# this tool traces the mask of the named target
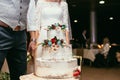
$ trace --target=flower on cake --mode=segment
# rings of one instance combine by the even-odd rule
[[[49,40],[47,39],[48,40],[44,40],[44,42],[42,44],[43,47],[51,47],[52,52],[53,51],[55,51],[60,47],[58,46],[64,47],[65,45],[65,43],[63,39],[57,39],[56,35],[55,37]]]
[[[58,24],[60,23],[54,23],[56,24],[52,24],[51,26],[48,26],[48,30],[60,30],[60,29],[64,31],[66,28],[66,26],[64,25]]]
[[[78,78],[79,78],[81,73],[80,68],[81,67],[78,67],[74,69],[73,72],[73,77]]]

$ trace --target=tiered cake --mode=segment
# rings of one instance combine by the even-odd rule
[[[66,44],[66,40],[65,33],[66,28],[65,25],[55,24],[54,25],[48,26],[47,33],[47,39],[43,39],[43,42],[39,44],[38,44],[39,49],[37,48],[38,50],[41,49],[39,50],[41,51],[36,51],[41,54],[40,57],[38,55],[35,59],[35,73],[33,74],[24,75],[20,77],[20,80],[79,80],[79,78],[78,78],[80,75],[80,71],[77,64],[77,59],[72,57],[72,49],[71,45]]]
[[[48,33],[48,39],[44,40],[44,42],[40,44],[42,44],[42,56],[36,59],[35,64],[36,64],[35,67],[35,75],[39,76],[40,77],[45,78],[60,79],[69,78],[73,77],[73,73],[74,69],[78,66],[77,64],[77,60],[72,57],[72,49],[71,45],[66,45],[65,29],[65,25],[55,24],[47,27],[49,28],[47,29]]]
[[[75,68],[76,66],[77,68],[76,60],[75,59],[67,60],[42,60],[38,59],[36,63],[37,63],[35,74],[38,76],[42,77],[43,78],[47,78],[51,79],[49,78],[53,79],[57,79],[72,78],[73,76],[73,71]]]
[[[41,58],[37,58],[36,61],[35,74],[38,76],[46,78],[59,78],[57,79],[66,78],[73,77],[73,71],[77,66],[77,60],[72,58],[71,53],[71,47],[60,47],[55,51],[51,51],[51,52],[48,50],[52,50],[48,47],[49,48],[43,47],[43,57]]]

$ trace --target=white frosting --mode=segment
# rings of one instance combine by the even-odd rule
[[[58,39],[62,39],[65,40],[65,31],[60,30],[62,29],[58,29],[56,30],[49,30],[48,33],[48,39],[51,39],[55,37],[55,35]]]
[[[76,66],[77,68],[77,60],[76,59],[62,60],[44,60],[40,58],[39,57],[36,61],[36,65],[37,64],[35,68],[35,74],[40,77],[47,78],[56,78],[54,79],[68,78],[73,77],[73,71],[75,68]]]
[[[41,58],[44,59],[72,59],[72,52],[71,45],[67,46],[63,46],[65,47],[58,46],[60,47],[56,49],[58,50],[54,50],[50,48],[52,47],[43,47],[42,54]]]
[[[42,53],[40,57],[36,58],[35,65],[36,63],[35,68],[35,75],[36,75],[43,78],[54,79],[58,79],[71,78],[73,77],[73,73],[74,69],[78,66],[77,63],[77,59],[73,59],[72,56],[72,49],[71,45],[62,45],[64,46],[58,45],[54,45],[54,47],[52,46],[46,46],[46,45],[42,47]],[[48,36],[47,36],[50,41],[52,39],[56,36],[57,39],[61,39],[65,40],[65,35],[64,30],[63,32],[60,28],[60,30],[48,30],[47,33]]]
[[[41,78],[37,76],[36,76],[32,73],[33,74],[29,74],[20,76],[20,80],[78,80],[80,79],[73,78],[61,79],[49,79]]]

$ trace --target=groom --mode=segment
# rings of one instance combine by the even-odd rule
[[[0,14],[0,69],[1,69],[5,59],[6,58],[8,65],[10,73],[10,76],[11,80],[19,80],[19,76],[24,75],[22,74],[26,74],[27,62],[27,51],[26,44],[27,40],[26,33],[26,23],[27,25],[26,21],[28,20],[26,20],[28,8],[28,6],[30,2],[30,1],[34,1],[32,0],[0,0],[0,9],[1,7]],[[31,29],[30,34],[34,33],[35,29]],[[31,44],[34,44],[34,41],[33,43],[31,38]],[[34,36],[33,34],[31,37]]]

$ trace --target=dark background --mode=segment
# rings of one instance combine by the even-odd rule
[[[97,37],[97,43],[101,43],[103,39],[103,38],[107,36],[110,40],[111,43],[116,43],[120,44],[120,28],[119,30],[120,24],[120,0],[104,0],[105,2],[105,4],[101,5],[99,3],[100,0],[93,0],[95,2],[95,6],[96,20],[96,27],[97,35],[96,33]],[[92,0],[67,0],[68,3],[70,16],[72,29],[72,33],[74,38],[78,38],[84,28],[87,29],[88,33],[87,31],[87,36],[90,37],[90,16],[91,6],[91,2]],[[114,17],[114,19],[113,20],[109,20],[109,17]],[[78,19],[78,23],[74,23],[75,18],[77,21]]]

